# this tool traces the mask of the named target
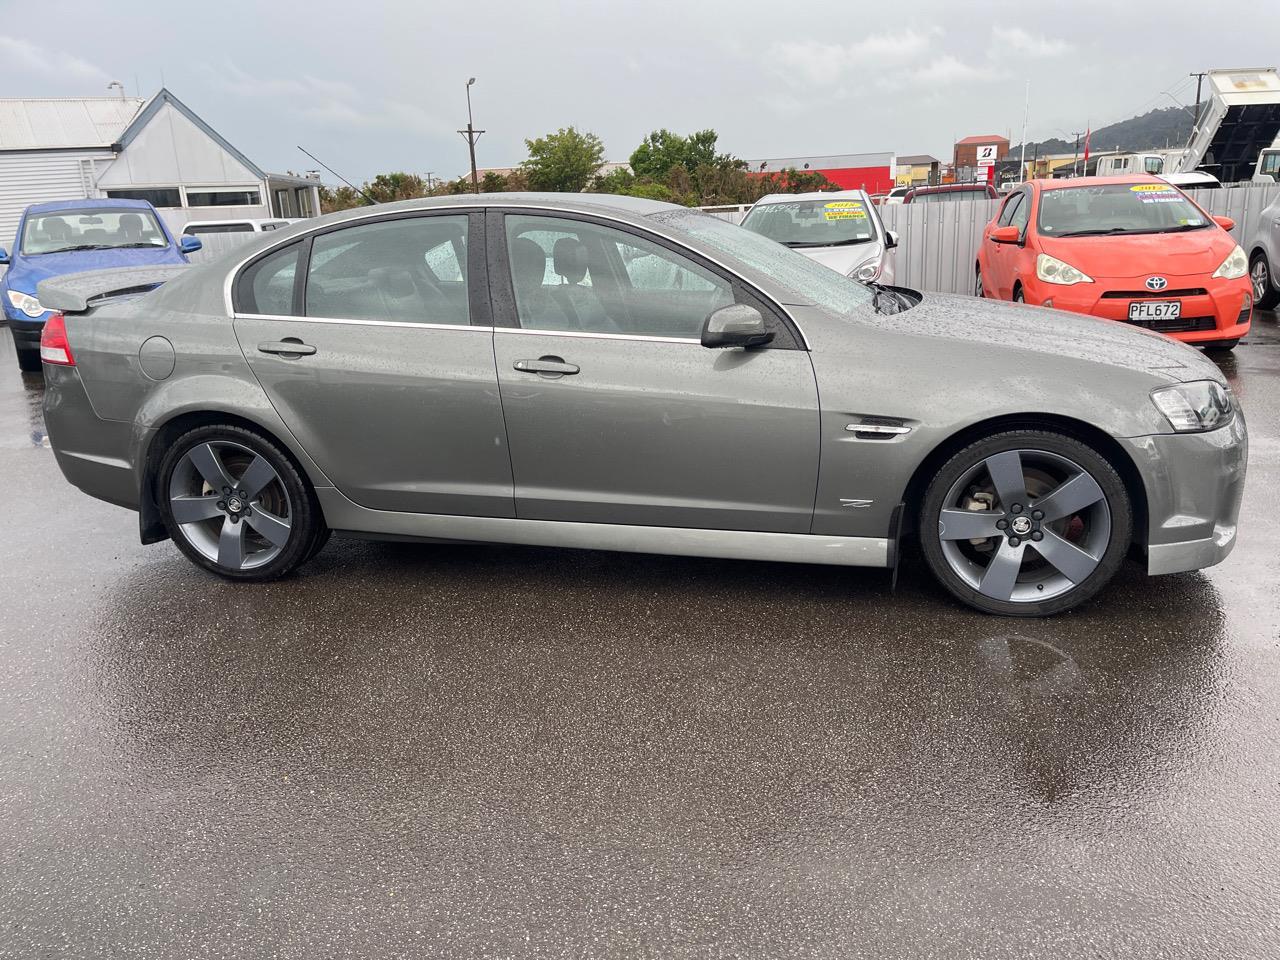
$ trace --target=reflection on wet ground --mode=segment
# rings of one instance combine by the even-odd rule
[[[892,594],[884,572],[532,549],[334,542],[299,576],[277,584],[241,588],[203,576],[167,544],[139,547],[134,516],[71,490],[37,442],[39,384],[19,379],[0,347],[0,478],[24,494],[6,505],[0,645],[0,956],[335,956],[1271,956],[1275,940],[1280,864],[1274,841],[1280,770],[1276,522],[1267,500],[1280,472],[1280,344],[1269,321],[1225,368],[1247,405],[1253,457],[1241,545],[1225,565],[1200,573],[1149,580],[1131,565],[1095,604],[1054,621],[1011,621],[973,615],[948,601],[913,561]]]

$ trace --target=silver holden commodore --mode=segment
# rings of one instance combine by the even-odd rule
[[[798,194],[774,194],[763,197],[752,206],[742,220],[743,227],[777,241],[844,275],[866,282],[894,284],[896,233],[886,230],[873,203],[863,189],[833,192]]]
[[[66,478],[93,496],[139,511],[143,542],[171,538],[194,563],[236,581],[281,577],[315,554],[330,535],[477,541],[893,568],[905,536],[916,535],[930,569],[955,597],[983,611],[1019,616],[1055,614],[1087,599],[1108,581],[1135,545],[1152,575],[1191,570],[1220,562],[1233,547],[1246,458],[1246,425],[1218,369],[1192,349],[1151,333],[1072,314],[965,298],[913,294],[853,281],[754,232],[688,209],[643,200],[596,195],[493,194],[412,201],[347,211],[274,232],[202,266],[77,274],[41,283],[38,298],[60,312],[44,327],[45,420]]]

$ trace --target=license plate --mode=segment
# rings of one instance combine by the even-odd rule
[[[1171,320],[1180,318],[1181,303],[1177,301],[1143,301],[1129,303],[1129,321],[1137,321]]]

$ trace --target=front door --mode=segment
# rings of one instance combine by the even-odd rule
[[[505,231],[504,250],[510,269],[494,264],[495,354],[515,484],[516,516],[527,519],[794,533],[810,532],[817,476],[819,440],[818,398],[811,361],[781,317],[768,314],[776,329],[776,342],[763,349],[707,349],[698,342],[706,314],[736,300],[765,308],[754,295],[715,269],[631,228],[589,219],[492,213],[489,230]]]
[[[339,226],[269,254],[243,270],[237,283],[235,331],[251,368],[292,433],[340,491],[359,505],[382,510],[501,517],[513,517],[512,483],[493,357],[481,214],[398,215]]]

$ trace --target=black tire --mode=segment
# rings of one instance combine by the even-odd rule
[[[42,362],[39,350],[19,348],[16,350],[19,369],[24,372],[38,372],[42,371]]]
[[[1255,307],[1264,310],[1274,310],[1280,303],[1280,292],[1276,288],[1276,279],[1272,274],[1270,264],[1266,254],[1260,250],[1253,257],[1250,264],[1250,278],[1254,286]],[[1260,284],[1264,292],[1259,296],[1257,289]],[[1259,285],[1259,273],[1262,277]]]
[[[1224,353],[1232,351],[1240,342],[1238,338],[1206,343],[1204,347],[1207,352],[1216,353]]]
[[[1025,302],[1023,290],[1020,285],[1015,285],[1011,298],[1012,302],[1021,303]]]
[[[1132,508],[1124,483],[1113,465],[1093,448],[1071,437],[1045,430],[1012,430],[972,443],[947,459],[929,484],[921,505],[918,527],[922,551],[934,576],[956,599],[980,611],[1014,617],[1042,617],[1061,613],[1089,600],[1113,577],[1126,556],[1132,537]],[[995,492],[983,517],[1014,516],[1013,509],[1030,518],[1037,502],[1048,504],[1049,485],[1038,495],[1031,493],[1031,479],[1065,462],[1094,478],[1101,498],[1060,521],[1038,520],[1035,532],[1024,538],[1009,599],[997,599],[978,590],[989,582],[974,574],[982,572],[981,549],[990,550],[990,566],[994,566],[998,551],[1017,548],[1009,521],[1005,520],[1005,533],[996,533],[988,540],[953,537],[944,541],[943,509],[972,510],[970,503],[947,503],[957,487],[997,455],[1016,452],[1023,469],[1024,489],[1029,495],[1027,505],[1004,505]],[[1066,541],[1088,553],[1094,567],[1076,583],[1059,570],[1031,541],[1037,533],[1042,540]],[[955,568],[967,564],[966,551],[973,555],[972,569],[962,573]],[[1061,478],[1078,476],[1064,466]],[[1041,484],[1062,483],[1062,478],[1037,481]],[[1034,599],[1048,585],[1045,600]],[[1051,466],[1037,466],[1037,456]]]
[[[180,550],[194,563],[225,578],[240,581],[267,581],[283,577],[311,558],[324,544],[329,534],[312,488],[292,459],[275,443],[252,431],[232,424],[214,424],[193,429],[179,437],[165,452],[157,474],[155,499],[168,534]],[[183,528],[229,522],[222,515],[196,524],[180,524],[174,517],[171,496],[175,475],[191,452],[207,444],[234,452],[245,451],[243,458],[261,457],[274,472],[271,490],[278,504],[282,495],[288,526],[287,540],[274,548],[278,551],[265,562],[241,569],[232,569],[202,551]],[[270,554],[271,544],[256,535],[251,509],[237,523],[245,528],[245,535],[260,541],[268,547],[260,555]],[[229,464],[227,472],[235,475]]]
[[[986,296],[980,265],[975,267],[975,280],[974,295],[979,298],[985,298]]]

